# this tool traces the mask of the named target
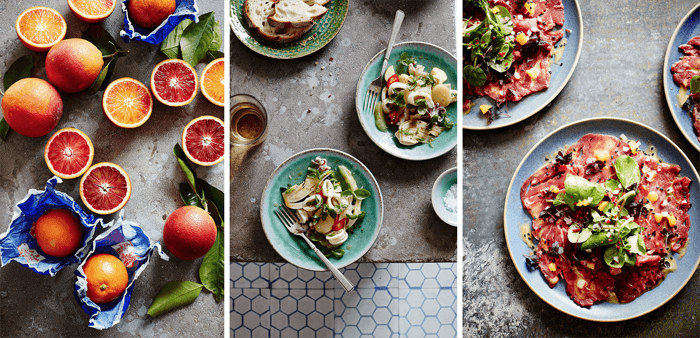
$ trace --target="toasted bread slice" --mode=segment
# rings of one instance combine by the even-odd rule
[[[275,6],[275,13],[268,17],[268,23],[273,26],[281,28],[292,28],[307,27],[313,25],[314,21],[320,19],[328,10],[326,7],[315,4],[311,6],[307,4],[302,0],[280,0]]]
[[[243,14],[250,28],[255,31],[258,36],[267,41],[272,42],[283,43],[298,40],[313,27],[309,26],[298,28],[280,28],[269,25],[267,18],[275,14],[275,5],[277,1],[273,0],[245,0],[243,7]]]

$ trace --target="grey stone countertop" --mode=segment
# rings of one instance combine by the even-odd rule
[[[651,126],[673,140],[698,168],[698,153],[681,134],[670,114],[662,89],[663,62],[669,41],[680,20],[696,5],[698,1],[672,1],[664,2],[645,0],[615,2],[597,1],[580,1],[584,26],[583,47],[578,65],[570,81],[551,105],[527,120],[507,128],[485,132],[464,132],[464,201],[463,227],[464,258],[463,329],[465,337],[484,336],[502,337],[507,336],[700,336],[700,272],[696,272],[689,282],[673,299],[649,314],[621,323],[599,323],[578,319],[557,310],[537,297],[516,271],[505,242],[503,216],[504,203],[509,183],[523,156],[541,139],[554,130],[571,122],[590,117],[610,116],[627,118]]]
[[[456,261],[456,229],[441,221],[432,209],[430,196],[433,183],[443,171],[456,166],[457,148],[436,159],[419,162],[398,159],[386,153],[374,144],[364,132],[357,117],[354,101],[357,82],[367,62],[387,45],[396,10],[401,9],[407,14],[396,42],[423,41],[436,44],[455,54],[454,31],[454,1],[433,2],[413,1],[390,2],[350,1],[348,17],[338,35],[324,48],[308,56],[293,60],[278,60],[259,55],[247,48],[232,33],[230,43],[231,61],[231,94],[249,93],[260,100],[270,116],[269,135],[262,144],[244,151],[232,146],[230,200],[231,261],[283,262],[266,239],[260,221],[260,199],[267,180],[276,167],[293,154],[311,148],[333,148],[349,153],[367,166],[378,182],[384,198],[384,213],[382,229],[375,244],[360,261],[365,262],[411,262]]]
[[[89,316],[83,312],[73,295],[76,265],[67,266],[54,277],[40,275],[14,262],[0,268],[0,337],[129,337],[224,336],[224,301],[216,303],[211,293],[204,290],[192,304],[154,318],[145,313],[161,287],[168,281],[186,280],[199,282],[198,272],[201,259],[190,261],[179,260],[164,249],[171,259],[165,262],[156,254],[149,265],[136,282],[130,306],[120,323],[112,328],[100,331],[88,327]],[[126,170],[132,182],[132,196],[123,209],[125,218],[141,225],[152,240],[162,242],[162,228],[168,215],[183,204],[178,194],[178,184],[186,181],[171,149],[180,141],[182,130],[193,118],[204,115],[224,116],[224,109],[211,104],[200,92],[190,105],[179,108],[165,107],[154,98],[153,114],[145,124],[135,129],[121,129],[111,124],[103,115],[101,106],[102,92],[89,96],[85,93],[62,94],[64,105],[63,116],[55,130],[67,127],[76,127],[90,136],[95,148],[94,163],[106,161],[118,164]],[[6,141],[0,141],[3,163],[0,167],[0,224],[0,232],[5,232],[12,219],[14,205],[26,196],[29,189],[43,190],[47,180],[53,176],[46,166],[43,156],[44,146],[53,132],[41,138],[28,138],[11,131]],[[4,72],[15,59],[28,54],[34,55],[36,65],[33,76],[46,79],[44,68],[45,53],[34,53],[22,45],[16,35],[14,24],[19,14],[30,7],[40,5],[56,9],[66,20],[68,27],[66,38],[80,37],[87,26],[71,13],[65,0],[0,2],[0,46],[0,71]],[[120,2],[112,15],[100,24],[118,40],[119,47],[130,52],[120,59],[112,78],[132,77],[149,86],[151,72],[155,65],[166,58],[156,46],[141,42],[124,43],[117,35],[124,25]],[[223,190],[224,186],[224,164],[211,167],[199,167],[195,169],[200,177]],[[199,0],[200,14],[215,11],[217,20],[223,22],[224,15],[222,1]],[[65,180],[56,187],[71,196],[88,212],[81,202],[78,189],[80,179]],[[196,68],[199,75],[206,64],[201,62]],[[110,221],[116,214],[105,218]]]

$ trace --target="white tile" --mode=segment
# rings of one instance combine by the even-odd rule
[[[302,269],[288,263],[275,263],[270,265],[270,275],[269,279],[271,284],[271,288],[290,289],[331,289],[335,287],[336,282],[333,276],[330,272],[326,271],[319,272]]]
[[[270,298],[271,328],[271,337],[304,337],[332,337],[334,326],[334,289],[326,290],[302,289],[272,289]]]
[[[399,264],[381,263],[361,263],[357,264],[352,264],[341,270],[347,279],[354,284],[356,289],[384,287],[385,288],[394,288],[398,286]],[[342,287],[336,283],[336,288]]]
[[[336,337],[392,337],[392,333],[397,337],[399,325],[398,318],[398,311],[399,307],[398,298],[399,293],[398,289],[377,288],[375,289],[357,289],[353,292],[347,293],[340,289],[336,289],[336,317],[335,324],[336,332]]]
[[[455,319],[457,314],[456,303],[456,294],[457,288],[442,288],[438,289],[399,289],[399,312],[400,316],[399,321],[399,331],[403,337],[456,337],[457,328]]]
[[[231,287],[236,288],[245,289],[256,288],[269,288],[269,263],[246,263],[234,262],[230,264]]]
[[[269,306],[270,290],[266,289],[231,289],[231,294],[232,304],[230,316],[231,334],[236,337],[248,337],[257,338],[268,337],[270,330],[270,315]]]

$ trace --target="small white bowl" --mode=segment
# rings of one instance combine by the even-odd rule
[[[460,212],[451,212],[446,209],[444,202],[444,198],[450,188],[457,183],[457,166],[442,173],[435,182],[432,189],[431,199],[433,208],[438,216],[446,223],[456,227],[458,223]],[[460,210],[458,200],[458,211]]]

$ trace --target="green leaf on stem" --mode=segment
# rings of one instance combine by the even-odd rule
[[[225,56],[224,53],[217,50],[218,51],[211,51],[211,50],[206,53],[207,64],[217,59],[222,58]]]
[[[178,162],[186,177],[187,181],[190,185],[193,191],[197,191],[196,187],[196,183],[197,175],[191,167],[188,161],[187,157],[179,143],[175,144],[173,151],[177,158]]]
[[[8,132],[9,132],[10,128],[4,118],[1,118],[0,121],[0,137],[2,140],[6,140]]]
[[[108,80],[113,72],[115,68],[117,57],[113,57],[115,58],[110,59],[104,67],[97,78],[88,91],[88,95],[92,95],[96,93],[101,90],[105,89],[109,82]]]
[[[179,23],[160,45],[160,50],[169,58],[173,59],[177,58],[181,58],[180,43],[181,38],[184,31],[194,21],[186,19]]]
[[[196,206],[200,208],[204,209],[204,206],[202,205],[200,197],[193,191],[191,186],[186,182],[184,182],[179,184],[179,192],[182,199],[185,205],[192,206]]]
[[[26,55],[21,57],[12,63],[4,75],[3,83],[5,91],[13,84],[19,80],[22,79],[31,77],[31,74],[34,67],[34,60],[32,55]]]
[[[192,303],[199,295],[204,287],[202,284],[188,281],[172,281],[167,283],[162,287],[149,308],[147,313],[151,316],[154,317],[171,310]]]
[[[224,234],[222,230],[219,230],[214,244],[204,257],[199,270],[199,276],[200,280],[206,289],[210,291],[214,294],[216,301],[220,301],[224,296]]]
[[[191,24],[183,31],[180,43],[180,47],[182,54],[182,59],[193,67],[197,65],[205,56],[216,35],[214,31],[220,28],[216,25],[216,21],[214,17],[214,12],[210,12],[199,17],[199,22]]]

